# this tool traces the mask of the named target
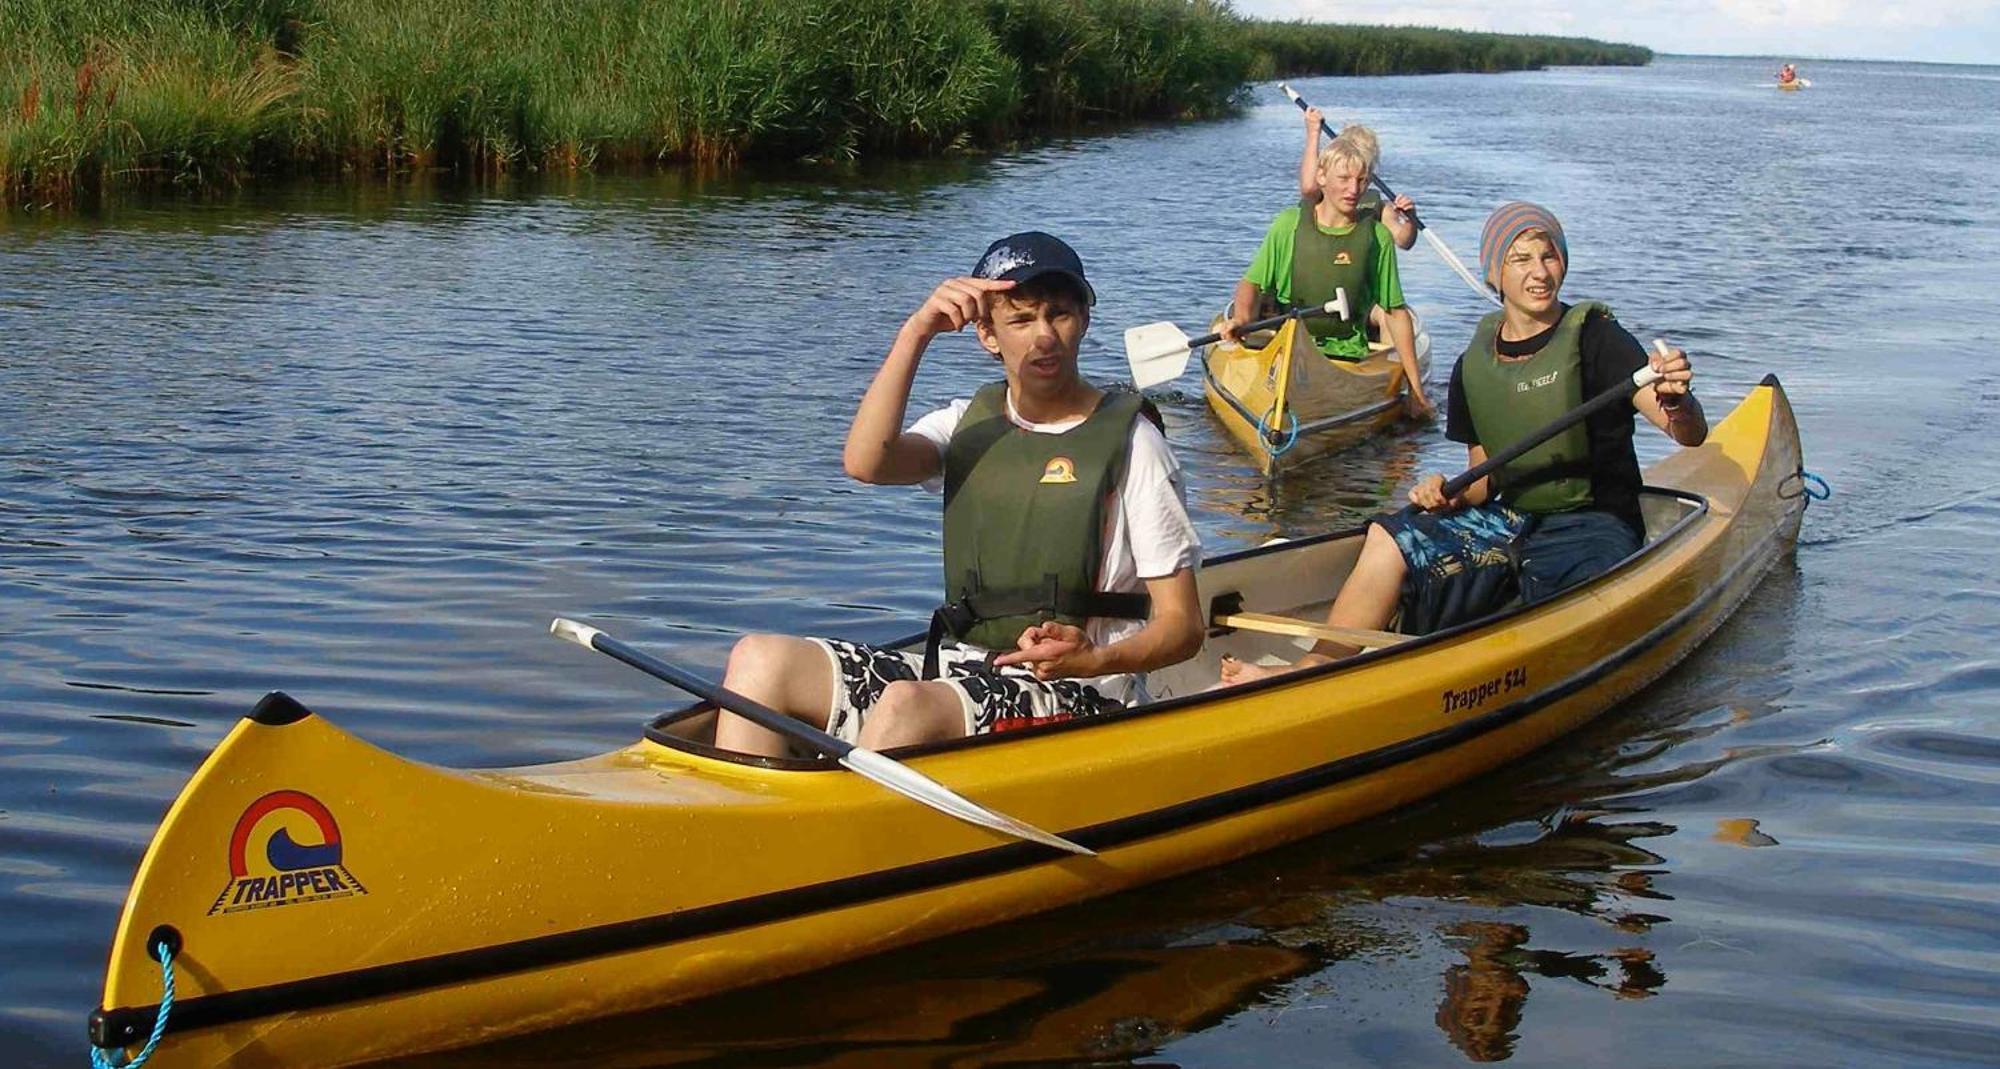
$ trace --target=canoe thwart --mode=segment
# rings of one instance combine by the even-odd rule
[[[1318,624],[1277,615],[1258,613],[1237,613],[1212,618],[1212,624],[1216,627],[1311,638],[1367,648],[1376,648],[1405,642],[1415,637],[1392,632]]]
[[[1403,643],[1415,637],[1394,632],[1357,628],[1341,627],[1274,614],[1245,611],[1242,607],[1242,596],[1239,591],[1216,596],[1211,601],[1210,612],[1211,634],[1239,630],[1311,638],[1367,648],[1375,648]]]

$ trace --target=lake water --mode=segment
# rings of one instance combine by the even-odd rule
[[[1292,193],[1301,120],[1271,86],[1239,118],[1050,143],[993,158],[724,179],[585,177],[470,191],[294,186],[197,201],[132,198],[85,217],[20,212],[0,225],[0,1063],[36,1068],[85,1064],[84,1031],[125,887],[162,811],[207,751],[264,691],[282,688],[369,740],[423,761],[476,767],[570,758],[622,745],[678,694],[544,635],[552,615],[572,614],[711,672],[746,628],[882,637],[909,632],[935,596],[936,499],[844,481],[837,460],[848,414],[899,323],[939,278],[967,270],[989,239],[1019,228],[1055,230],[1081,250],[1100,294],[1085,372],[1120,379],[1122,328],[1164,318],[1198,332]],[[1536,199],[1562,215],[1575,261],[1565,295],[1606,299],[1641,339],[1661,334],[1690,348],[1712,413],[1771,370],[1783,376],[1803,425],[1807,461],[1837,492],[1808,513],[1800,547],[1696,657],[1580,735],[1418,808],[1212,873],[712,1003],[426,1061],[450,1065],[1449,1065],[1509,1058],[1524,1065],[2000,1065],[2000,589],[1992,568],[2000,527],[2000,301],[2000,72],[1990,68],[1823,62],[1798,95],[1766,89],[1774,62],[1664,58],[1648,68],[1299,82],[1337,120],[1367,120],[1383,137],[1385,174],[1468,259],[1486,211],[1505,198]],[[1211,552],[1355,522],[1463,455],[1434,425],[1373,442],[1267,486],[1208,417],[1193,377],[1160,397]],[[1407,290],[1428,316],[1443,374],[1482,305],[1422,244],[1403,259]],[[969,338],[948,338],[926,360],[913,408],[964,395],[993,370]]]

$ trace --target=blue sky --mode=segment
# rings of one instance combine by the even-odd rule
[[[2000,64],[2000,0],[1624,0],[1603,4],[1572,0],[1436,0],[1235,0],[1238,12],[1254,17],[1379,24],[1426,25],[1505,32],[1577,35],[1645,45],[1661,52],[1772,55],[1791,58],[1824,57]]]

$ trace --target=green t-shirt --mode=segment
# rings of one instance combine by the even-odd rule
[[[1244,278],[1282,304],[1290,304],[1291,298],[1294,234],[1298,224],[1299,207],[1295,205],[1281,211],[1270,225]],[[1393,235],[1377,219],[1372,273],[1376,303],[1386,309],[1400,308],[1406,303],[1401,289]],[[1366,338],[1321,338],[1321,349],[1326,355],[1352,359],[1367,356]],[[1351,226],[1334,228],[1320,227],[1323,233],[1342,237],[1353,231]],[[1355,307],[1352,311],[1356,319],[1365,321],[1369,309]]]

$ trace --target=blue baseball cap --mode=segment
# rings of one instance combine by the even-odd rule
[[[1045,232],[1027,231],[1001,238],[989,246],[972,272],[975,277],[1022,282],[1049,274],[1060,274],[1074,281],[1084,293],[1088,304],[1095,305],[1095,292],[1085,277],[1083,266],[1076,252],[1065,242]]]

